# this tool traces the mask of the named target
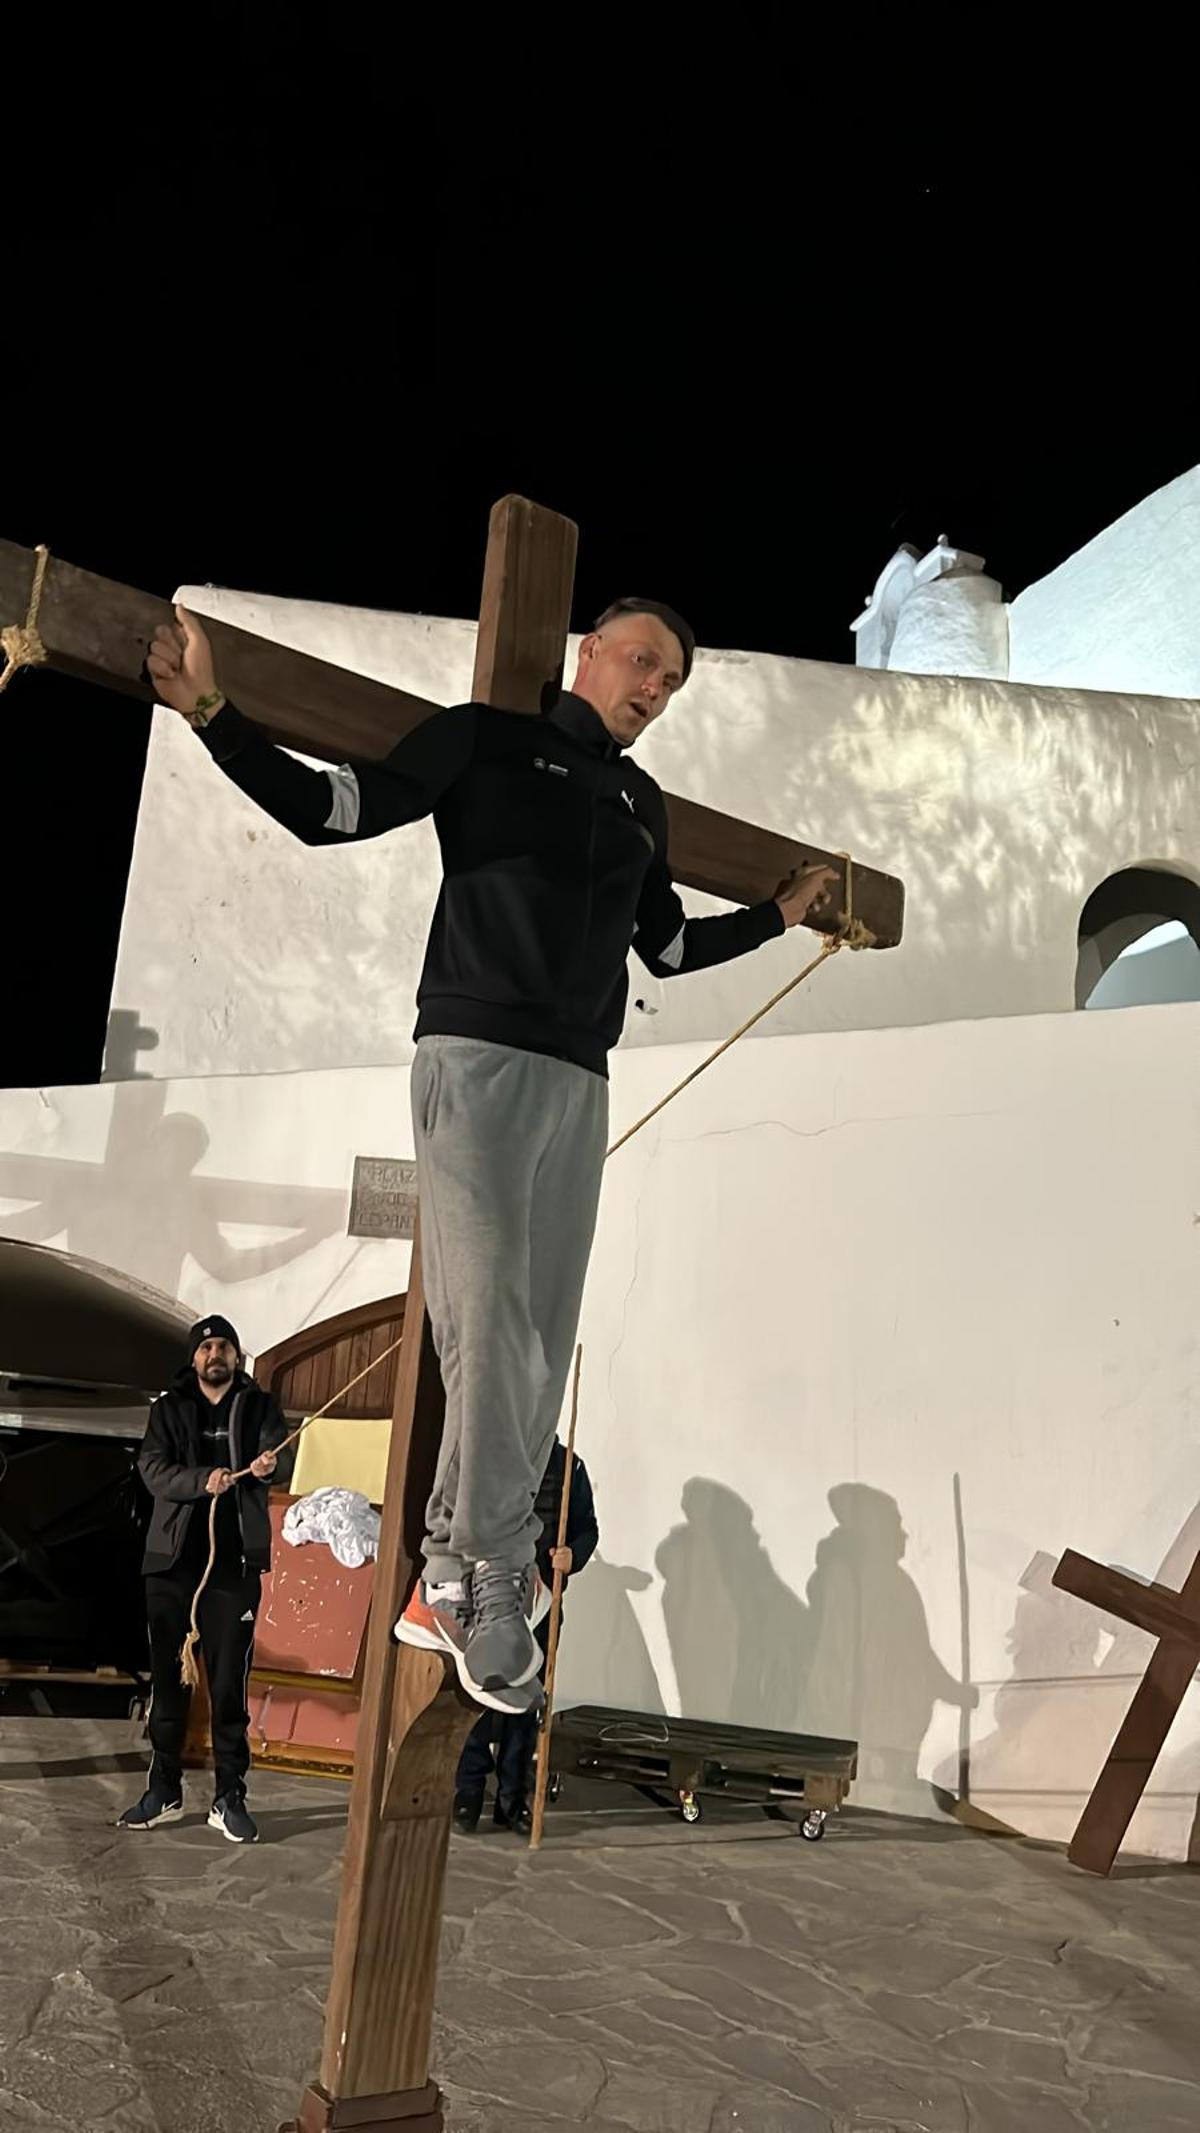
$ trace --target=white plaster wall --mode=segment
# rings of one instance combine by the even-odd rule
[[[1078,914],[1091,889],[1117,868],[1156,860],[1194,873],[1200,848],[1200,708],[1196,704],[840,667],[739,652],[702,652],[687,692],[648,737],[641,757],[665,786],[749,819],[867,859],[905,877],[909,894],[906,941],[894,952],[840,958],[776,1012],[773,1035],[1073,1009]],[[161,1077],[402,1063],[410,1057],[416,983],[437,881],[437,848],[428,823],[356,849],[308,851],[267,820],[223,778],[179,719],[161,710],[154,722],[112,1003],[157,1034],[139,1067]],[[446,702],[469,691],[473,625],[188,589],[193,606]],[[718,1039],[799,967],[812,939],[792,934],[740,964],[663,985],[634,965],[632,993],[656,1013],[629,1012],[629,1046]],[[716,907],[689,894],[689,909]]]
[[[407,1068],[168,1082],[146,1079],[59,1089],[0,1092],[0,1233],[57,1246],[135,1275],[196,1311],[224,1310],[233,1318],[250,1353],[262,1352],[286,1335],[350,1307],[406,1288],[410,1245],[350,1238],[346,1234],[355,1155],[412,1156]]]
[[[956,1783],[963,1676],[979,1691],[969,1717],[972,1800],[987,1813],[1040,1837],[1068,1835],[1146,1658],[1148,1639],[1109,1630],[1048,1586],[1048,1569],[1066,1544],[1177,1585],[1200,1544],[1200,1349],[1195,1310],[1200,1239],[1200,1006],[1182,1006],[743,1043],[612,1162],[585,1307],[581,1446],[598,1485],[603,1549],[571,1596],[561,1678],[566,1696],[862,1736],[861,1802],[933,1814]],[[402,1069],[0,1094],[0,1229],[59,1241],[233,1316],[252,1347],[405,1282],[409,1248],[344,1237],[353,1153],[410,1154]],[[1185,1857],[1200,1791],[1200,1706],[1192,1692],[1132,1834],[1141,1850]],[[686,1049],[621,1053],[614,1064],[613,1127],[629,1122],[696,1060]],[[281,1268],[229,1255],[300,1237]]]
[[[1059,567],[1018,596],[1009,609],[1009,677],[1014,680],[1179,697],[1200,697],[1200,469],[1198,465],[1146,498]]]
[[[914,586],[901,609],[887,663],[890,670],[927,674],[972,675],[1001,679],[1008,676],[1007,612],[999,582],[966,568]]]

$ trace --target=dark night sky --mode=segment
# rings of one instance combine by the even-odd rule
[[[515,67],[516,89],[480,75],[447,105],[431,85],[447,75],[354,31],[305,42],[298,12],[209,10],[200,57],[141,52],[99,99],[85,50],[34,125],[7,243],[23,265],[6,286],[2,535],[164,594],[184,579],[433,613],[474,613],[489,503],[518,489],[581,523],[576,624],[628,588],[671,599],[692,617],[702,641],[848,661],[849,623],[895,543],[949,537],[983,552],[1011,596],[1200,455],[1191,318],[1197,158],[1102,153],[1103,108],[1086,148],[1047,163],[1035,113],[1004,129],[891,101],[870,112],[847,70],[799,90],[792,31],[764,32],[684,85],[646,53],[598,55],[552,96]],[[22,675],[0,704],[7,797],[0,863],[6,942],[0,1085],[92,1079],[97,1074],[148,721],[136,705],[44,675]]]

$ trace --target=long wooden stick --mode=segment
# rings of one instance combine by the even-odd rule
[[[550,1751],[553,1716],[553,1697],[562,1603],[563,1574],[556,1565],[553,1573],[545,1683],[545,1703],[537,1750],[535,1791],[529,1849],[536,1850],[541,1845],[550,1768]],[[574,1459],[582,1352],[581,1343],[576,1349],[570,1423],[558,1520],[557,1550],[565,1547]]]
[[[960,1474],[953,1475],[953,1493],[960,1595],[960,1673],[963,1691],[959,1721],[958,1790],[960,1803],[967,1804],[970,1800],[971,1742],[971,1722],[968,1695],[971,1673],[970,1596],[961,1482]]]

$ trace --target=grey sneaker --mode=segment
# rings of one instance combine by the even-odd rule
[[[522,1689],[535,1682],[544,1658],[529,1624],[536,1586],[535,1566],[518,1569],[481,1560],[474,1565],[472,1576],[473,1621],[460,1670],[465,1685],[475,1698]],[[530,1709],[528,1699],[520,1707]]]
[[[182,1819],[183,1811],[182,1796],[170,1798],[153,1785],[145,1791],[140,1800],[118,1818],[116,1827],[133,1830],[147,1830]]]
[[[505,1686],[494,1690],[477,1687],[466,1674],[464,1667],[460,1664],[459,1671],[460,1681],[467,1694],[476,1702],[485,1707],[507,1715],[521,1715],[533,1712],[540,1718],[545,1702],[545,1696],[541,1681],[537,1678],[523,1685]]]

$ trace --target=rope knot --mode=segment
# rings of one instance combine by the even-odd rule
[[[24,623],[9,625],[0,630],[0,643],[5,655],[5,665],[0,674],[0,694],[6,689],[14,674],[23,667],[32,667],[46,663],[48,654],[38,632],[37,625],[45,576],[49,560],[48,547],[39,543],[28,612]]]
[[[833,937],[834,948],[847,947],[855,952],[876,946],[877,936],[854,914],[854,895],[853,862],[850,852],[846,851],[838,855],[845,861],[845,908],[838,913],[838,931]]]
[[[855,918],[852,914],[840,913],[838,933],[834,937],[837,946],[847,947],[854,951],[868,949],[876,945],[876,935],[859,919]]]

